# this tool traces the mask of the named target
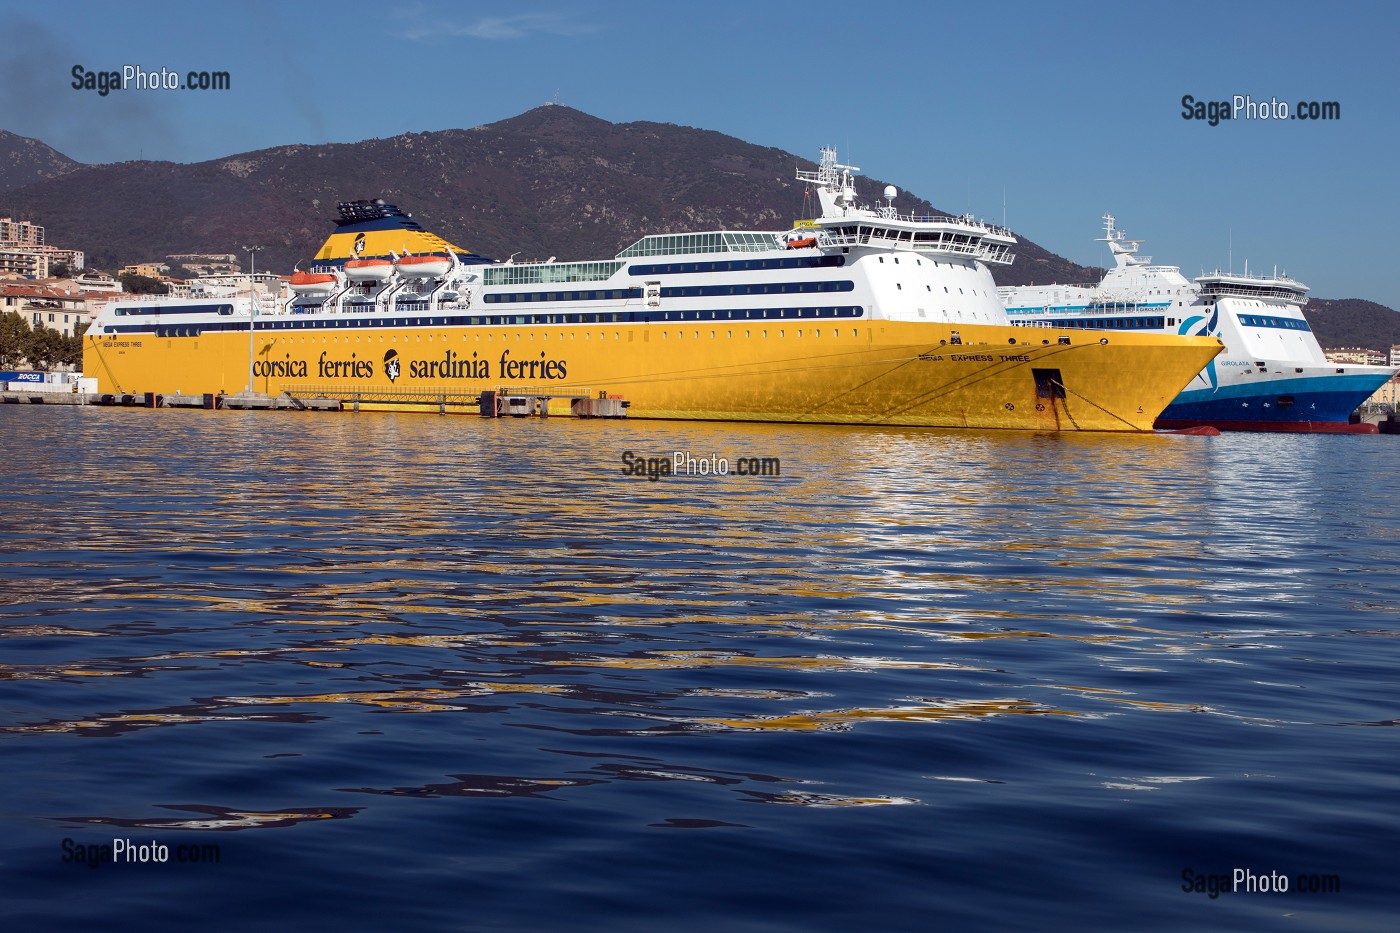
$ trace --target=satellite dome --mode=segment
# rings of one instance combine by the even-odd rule
[[[896,187],[892,185],[887,185],[884,189],[883,197],[888,200],[891,200],[898,196],[898,192]]]

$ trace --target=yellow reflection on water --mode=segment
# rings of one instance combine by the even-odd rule
[[[358,704],[404,711],[443,711],[463,708],[440,701],[509,693],[560,694],[569,693],[569,688],[545,684],[477,682],[457,688],[428,688],[373,692],[365,691],[308,695],[233,696],[220,698],[218,704],[262,706],[313,704]]]
[[[798,731],[844,730],[859,722],[927,722],[951,720],[970,720],[1003,715],[1040,715],[1079,716],[1083,714],[1067,710],[1051,708],[1025,700],[951,700],[944,703],[914,706],[878,708],[859,708],[742,719],[720,718],[698,718],[690,721],[741,730]]]
[[[762,657],[723,652],[701,651],[669,651],[652,654],[644,657],[626,658],[553,659],[546,663],[562,666],[607,667],[637,669],[682,669],[724,666],[781,668],[822,670],[933,669],[977,671],[986,669],[948,662],[913,661],[868,657]]]

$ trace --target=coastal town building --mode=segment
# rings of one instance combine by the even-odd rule
[[[39,246],[44,244],[44,227],[23,221],[16,221],[11,218],[3,217],[0,221],[0,243],[17,246]]]
[[[61,281],[57,284],[62,285],[66,284],[85,292],[121,293],[122,289],[120,282],[115,278],[104,273],[93,271],[88,271],[65,282]]]
[[[122,269],[122,274],[136,275],[159,280],[163,279],[164,274],[170,271],[170,267],[166,263],[146,262],[142,263],[129,264]]]
[[[16,312],[33,330],[42,327],[58,331],[66,336],[74,336],[78,325],[89,321],[92,296],[76,289],[64,289],[46,285],[0,285],[0,313]],[[100,300],[104,301],[112,296],[103,293]]]
[[[188,271],[192,277],[237,273],[241,269],[236,254],[211,254],[189,253],[187,254],[172,254],[165,257],[168,264],[182,267]]]
[[[259,273],[255,275],[242,274],[222,275],[211,275],[189,279],[187,283],[189,296],[200,298],[248,297],[250,293],[250,287],[259,300],[286,300],[290,295],[289,278],[272,273]]]
[[[82,270],[86,261],[83,251],[62,249],[46,244],[44,227],[24,221],[18,221],[8,217],[0,217],[0,275],[18,276],[29,279],[47,279],[55,267],[65,264],[71,270]]]
[[[1397,374],[1377,389],[1367,400],[1363,407],[1368,410],[1393,411],[1400,410],[1400,374]]]
[[[1337,363],[1350,363],[1368,365],[1393,365],[1388,362],[1389,356],[1384,352],[1367,348],[1355,347],[1343,347],[1325,351],[1325,356],[1329,361]]]

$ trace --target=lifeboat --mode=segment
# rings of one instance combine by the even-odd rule
[[[793,230],[787,233],[785,238],[786,242],[786,248],[791,249],[795,249],[813,247],[817,245],[817,240],[814,234],[808,231]]]
[[[450,271],[451,263],[449,258],[434,254],[426,255],[406,255],[398,258],[395,264],[400,273],[406,276],[422,278],[444,276]]]
[[[317,295],[328,294],[335,289],[336,281],[336,276],[329,274],[297,272],[291,276],[289,284],[293,292],[299,295]]]
[[[347,275],[353,280],[380,280],[387,279],[392,273],[394,264],[389,259],[353,259],[345,262],[343,267]]]

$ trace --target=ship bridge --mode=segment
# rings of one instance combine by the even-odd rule
[[[1212,274],[1200,276],[1195,279],[1202,297],[1212,300],[1223,298],[1239,298],[1265,300],[1303,305],[1307,302],[1306,292],[1310,289],[1305,285],[1284,275],[1268,277],[1222,273],[1218,271]]]
[[[891,250],[909,250],[935,256],[966,257],[990,264],[1009,265],[1015,260],[1011,248],[1018,242],[1009,230],[976,220],[970,215],[901,214],[894,209],[893,200],[899,192],[892,186],[885,187],[886,203],[871,209],[858,204],[852,176],[860,168],[837,163],[835,149],[823,147],[817,171],[798,170],[795,179],[815,186],[822,217],[798,224],[816,229],[818,246],[832,248],[866,247]]]
[[[911,250],[928,254],[970,257],[989,264],[1011,265],[1015,257],[1011,250],[1017,240],[1008,231],[975,221],[970,217],[950,217],[897,215],[891,211],[888,215],[870,211],[868,217],[842,218],[824,218],[814,222],[819,232],[817,245],[829,247],[861,246],[874,248]]]

